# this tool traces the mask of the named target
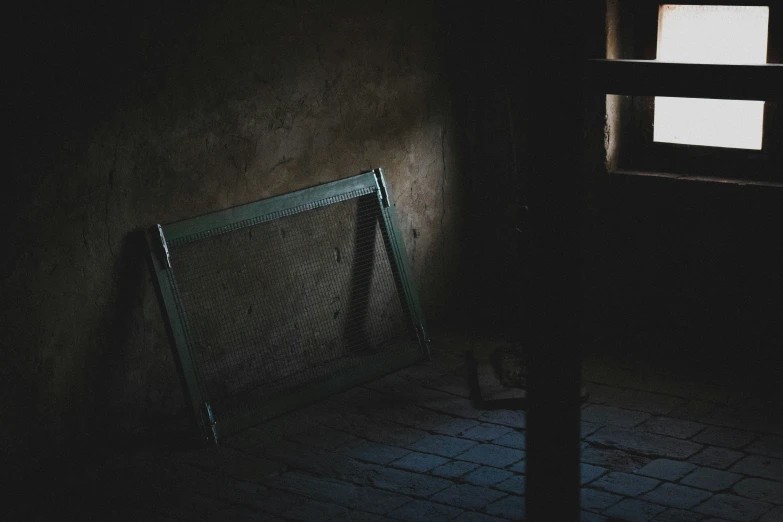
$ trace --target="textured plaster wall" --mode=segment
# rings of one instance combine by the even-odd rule
[[[25,16],[20,30],[33,45],[18,52],[25,67],[19,78],[15,116],[19,118],[18,159],[2,202],[10,247],[2,256],[2,433],[7,455],[41,454],[88,434],[105,434],[113,441],[178,433],[184,425],[184,405],[138,231],[156,222],[169,222],[345,177],[378,166],[385,168],[427,318],[436,322],[447,313],[459,271],[460,174],[436,13],[426,2],[280,2],[231,3],[221,7],[197,4],[175,13],[144,3],[118,14],[74,10]]]

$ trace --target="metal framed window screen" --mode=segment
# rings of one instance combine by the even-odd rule
[[[381,168],[353,177],[165,225],[157,225],[147,231],[152,271],[183,384],[203,440],[217,442],[220,438],[313,401],[413,363],[429,355],[425,324],[409,273],[403,244]]]

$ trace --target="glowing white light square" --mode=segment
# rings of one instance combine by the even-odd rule
[[[657,59],[661,61],[712,64],[766,64],[769,16],[769,8],[764,6],[728,6],[668,5],[660,6],[658,28]],[[655,97],[653,140],[659,142],[761,150],[762,141],[764,101],[758,101]]]

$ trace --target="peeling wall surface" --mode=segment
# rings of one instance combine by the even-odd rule
[[[139,4],[122,12],[82,11],[75,7],[25,14],[19,31],[31,45],[20,51],[24,65],[17,79],[12,117],[19,120],[13,176],[1,202],[10,247],[1,254],[2,272],[2,438],[10,456],[42,455],[66,443],[98,437],[113,441],[173,436],[187,428],[184,402],[147,266],[142,229],[350,176],[375,167],[384,167],[426,317],[435,324],[449,312],[459,273],[461,174],[455,149],[437,16],[427,2],[233,2],[230,7],[197,3],[173,13],[156,4]]]

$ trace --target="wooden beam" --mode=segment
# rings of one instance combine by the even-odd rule
[[[525,50],[525,59],[517,62],[521,92],[526,92],[523,120],[528,131],[521,153],[529,156],[529,167],[525,169],[525,197],[528,205],[527,222],[528,240],[524,250],[527,260],[522,269],[526,271],[525,300],[519,322],[525,333],[522,343],[530,352],[528,374],[526,518],[530,522],[576,522],[580,520],[580,398],[582,295],[581,279],[585,165],[585,102],[583,94],[583,67],[587,58],[605,51],[605,3],[598,0],[570,3],[536,0],[524,3],[526,26],[518,33],[526,35],[517,47]]]
[[[778,101],[783,99],[783,64],[736,65],[694,64],[665,62],[646,60],[614,60],[592,59],[588,61],[586,75],[590,91],[609,94],[644,96],[662,96],[725,99]]]

